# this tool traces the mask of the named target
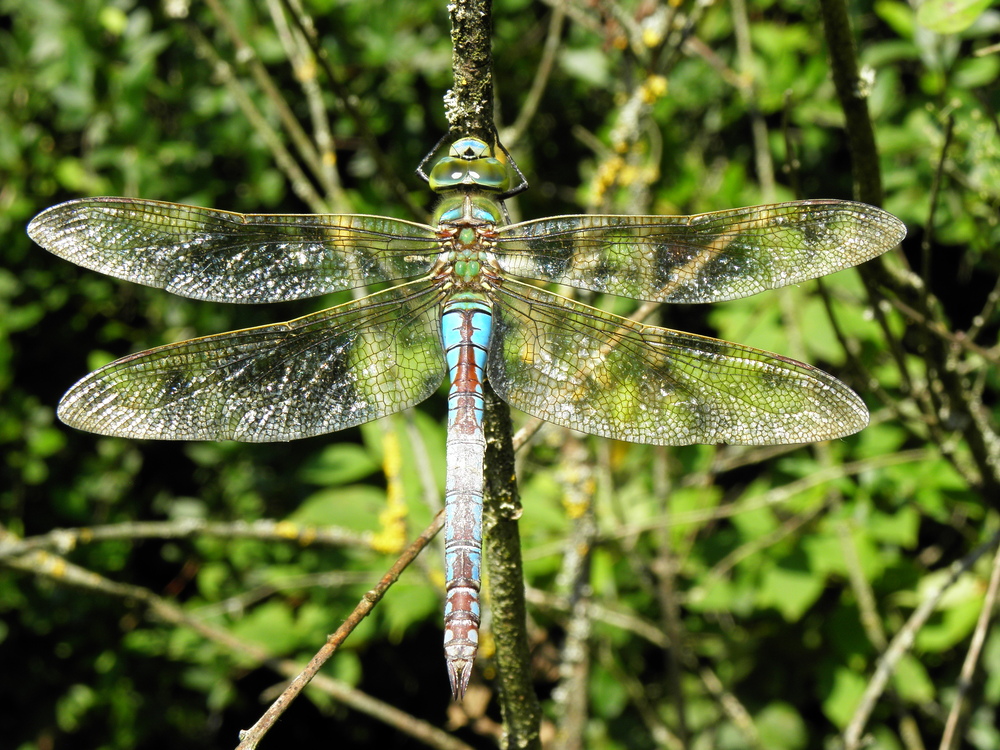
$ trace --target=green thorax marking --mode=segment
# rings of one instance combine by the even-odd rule
[[[481,270],[481,265],[479,259],[471,259],[467,260],[457,260],[454,264],[453,268],[454,272],[462,282],[471,282],[477,278]]]
[[[453,241],[452,252],[453,272],[460,280],[467,283],[476,280],[481,271],[483,262],[485,258],[484,248],[475,228],[471,226],[464,226],[458,232]]]

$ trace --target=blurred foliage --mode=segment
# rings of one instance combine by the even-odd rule
[[[661,323],[793,355],[839,374],[869,401],[874,423],[859,435],[830,444],[789,449],[663,448],[615,444],[545,426],[518,456],[537,686],[554,730],[581,733],[585,747],[828,748],[850,719],[886,645],[956,562],[997,529],[997,279],[1000,274],[1000,94],[996,4],[877,0],[851,4],[880,152],[886,207],[910,226],[904,257],[935,298],[937,329],[883,297],[875,310],[855,271],[791,289],[729,304],[664,309]],[[445,3],[309,1],[321,42],[361,116],[352,118],[308,57],[289,63],[286,22],[263,2],[224,0],[240,42],[208,5],[120,0],[0,0],[0,396],[0,520],[8,534],[29,539],[54,529],[145,521],[277,521],[342,529],[351,543],[327,545],[216,534],[130,538],[49,549],[111,581],[141,586],[238,639],[303,664],[389,566],[399,543],[428,525],[443,490],[444,399],[438,396],[408,415],[292,445],[136,443],[74,432],[59,425],[53,407],[72,380],[113,357],[168,341],[298,316],[336,299],[243,308],[183,300],[73,267],[30,244],[23,227],[42,208],[79,195],[129,195],[249,211],[306,212],[316,208],[282,170],[262,129],[244,116],[225,75],[231,73],[287,145],[275,104],[254,81],[248,66],[255,55],[310,134],[328,117],[337,158],[326,200],[339,211],[415,217],[393,197],[400,189],[428,209],[432,198],[412,170],[445,130],[442,97],[450,85],[450,39]],[[570,3],[548,83],[527,126],[504,140],[533,187],[510,208],[525,218],[593,210],[638,213],[688,213],[802,197],[851,198],[850,160],[816,4],[797,0],[748,0],[744,19],[735,3]],[[157,620],[137,603],[6,568],[0,575],[2,702],[9,747],[198,748],[234,746],[280,678],[254,660],[192,630]],[[353,635],[325,672],[482,748],[496,745],[488,631],[466,712],[450,710],[441,647],[442,566],[438,555],[425,554]],[[937,746],[983,601],[990,566],[988,554],[958,577],[899,665],[867,728],[878,748]],[[543,3],[513,0],[494,7],[499,125],[515,122],[538,72],[553,10]],[[340,746],[415,746],[415,740],[314,690],[295,703],[265,742],[274,748],[336,737]],[[970,692],[970,715],[958,747],[1000,747],[1000,637],[990,630]],[[583,690],[554,689],[580,595],[590,602]],[[961,376],[979,422],[940,395],[938,372]],[[581,534],[589,550],[582,589],[566,570]],[[407,501],[404,534],[386,500],[394,486]],[[944,341],[949,361],[935,361],[927,338]],[[582,723],[566,706],[577,699],[587,702]],[[385,472],[398,444],[401,473]],[[596,300],[623,314],[622,300]]]

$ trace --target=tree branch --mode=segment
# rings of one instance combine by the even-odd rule
[[[516,482],[509,407],[487,385],[486,420],[487,454],[486,493],[484,535],[487,542],[485,561],[488,575],[493,627],[499,673],[499,690],[506,734],[505,748],[540,748],[540,731],[541,709],[532,684],[526,618],[525,589],[518,524],[521,508]]]
[[[454,87],[446,93],[444,100],[446,117],[452,132],[465,136],[476,136],[491,144],[494,122],[492,60],[492,0],[457,0],[449,4],[453,50],[453,67]]]

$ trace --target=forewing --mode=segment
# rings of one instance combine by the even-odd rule
[[[373,283],[418,276],[429,270],[439,250],[436,234],[430,226],[385,217],[354,215],[287,215],[241,214],[164,202],[118,198],[96,198],[70,201],[45,210],[31,221],[27,231],[34,241],[56,255],[93,270],[188,297],[225,302],[273,302],[314,296]]]
[[[536,417],[584,432],[632,442],[667,445],[718,443],[761,445],[801,443],[841,437],[861,430],[869,422],[865,404],[847,386],[821,370],[777,355],[728,342],[636,323],[507,279],[495,293],[498,302],[487,375],[494,390],[508,403]]]
[[[865,204],[832,200],[814,200],[730,210],[691,216],[564,216],[526,222],[499,228],[496,250],[497,260],[503,271],[524,277],[642,300],[689,303],[712,302],[737,298],[818,277],[864,262],[897,245],[905,235],[905,226],[888,212]]]
[[[247,329],[186,341],[130,355],[87,375],[67,392],[59,406],[59,418],[73,427],[102,434],[136,438],[261,442],[284,441],[327,433],[391,414],[424,400],[438,387],[446,372],[438,322],[439,291],[426,281],[417,281],[285,323]]]

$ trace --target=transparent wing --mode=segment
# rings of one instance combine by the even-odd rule
[[[92,432],[134,438],[271,442],[314,436],[356,425],[399,411],[425,399],[439,386],[446,372],[438,321],[439,291],[425,280],[396,287],[292,321],[194,339],[129,355],[87,375],[70,389],[59,404],[59,416],[68,425]]]
[[[356,215],[287,215],[241,214],[164,202],[118,198],[96,198],[70,201],[45,210],[31,221],[27,231],[34,241],[51,252],[84,267],[119,278],[199,299],[228,302],[272,302],[314,296],[377,282],[416,277],[428,271],[440,250],[436,234],[430,226],[385,217]]]
[[[511,280],[505,280],[495,294],[498,303],[487,373],[492,387],[506,401],[529,414],[580,431],[626,441],[666,445],[721,443],[757,445],[802,443],[845,436],[865,427],[869,413],[860,398],[841,382],[821,370],[781,356],[724,341],[643,325]]]
[[[818,277],[864,262],[897,245],[905,235],[905,226],[889,213],[865,204],[832,200],[813,200],[730,210],[691,216],[564,216],[520,223],[499,228],[496,252],[499,266],[510,274],[643,300],[690,303],[711,302],[737,298]]]

